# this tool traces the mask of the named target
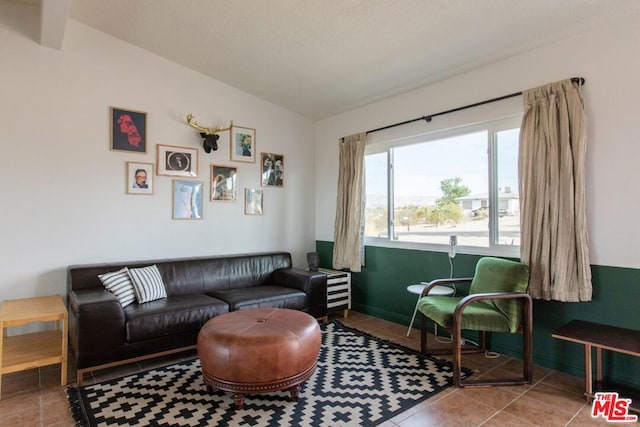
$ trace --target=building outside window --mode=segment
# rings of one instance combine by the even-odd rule
[[[365,236],[367,245],[418,247],[435,250],[448,248],[450,236],[457,236],[458,246],[472,253],[506,255],[518,253],[520,241],[518,181],[517,171],[520,116],[441,131],[368,145],[365,156]]]

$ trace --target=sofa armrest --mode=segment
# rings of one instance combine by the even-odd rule
[[[122,355],[125,338],[125,317],[122,307],[113,294],[103,289],[81,289],[68,292],[69,322],[69,333],[70,343],[74,353],[78,370],[98,365],[112,359],[114,355]]]
[[[303,292],[307,295],[307,300],[308,314],[316,318],[322,318],[327,316],[327,276],[322,273],[305,270],[297,268],[287,268],[274,271],[273,276],[274,285],[282,286],[297,289]]]

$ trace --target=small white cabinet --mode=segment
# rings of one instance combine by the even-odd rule
[[[327,306],[329,311],[342,308],[344,318],[348,318],[348,313],[351,308],[351,273],[329,269],[319,268],[318,271],[327,275]]]

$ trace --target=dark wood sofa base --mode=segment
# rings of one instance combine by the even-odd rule
[[[184,347],[178,348],[156,353],[150,354],[128,359],[121,360],[91,367],[77,370],[76,384],[79,387],[84,385],[84,374],[99,370],[112,368],[132,363],[166,356],[189,351],[196,349],[196,344]]]

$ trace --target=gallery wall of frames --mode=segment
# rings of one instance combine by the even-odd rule
[[[188,147],[192,142],[186,142],[185,146],[159,144],[155,145],[155,163],[137,161],[133,159],[125,161],[126,185],[125,194],[138,196],[142,195],[153,196],[155,185],[170,185],[172,197],[167,203],[167,209],[174,220],[193,220],[202,219],[203,203],[244,203],[244,215],[263,215],[264,188],[283,188],[285,181],[285,155],[265,151],[257,152],[256,129],[232,124],[214,140],[219,144],[229,144],[229,161],[220,161],[219,155],[207,168],[209,172],[208,176],[198,176],[200,156],[200,148]],[[110,150],[129,152],[133,155],[150,152],[147,131],[150,121],[146,112],[113,106],[109,108],[111,125]],[[245,169],[242,173],[255,173],[255,186],[238,191],[239,168],[234,163],[255,163],[255,171],[249,172]]]

